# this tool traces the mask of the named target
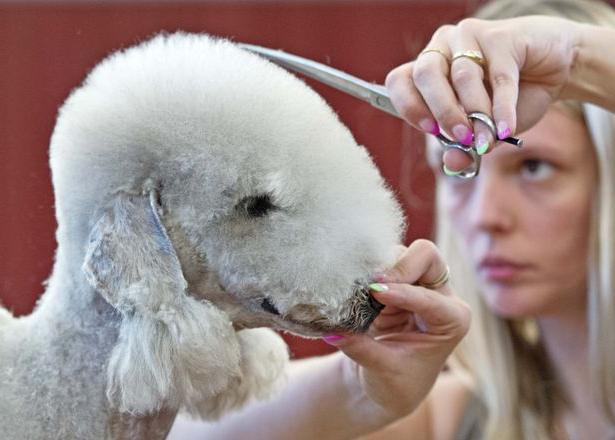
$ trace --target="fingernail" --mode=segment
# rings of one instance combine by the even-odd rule
[[[476,150],[479,155],[482,155],[486,153],[489,147],[489,140],[487,136],[483,133],[479,133],[477,137],[476,146],[475,145]]]
[[[465,145],[471,145],[473,138],[473,133],[469,128],[462,124],[457,124],[459,125],[454,126],[452,130],[453,136],[460,142]]]
[[[440,130],[439,126],[436,121],[433,120],[428,118],[426,118],[419,121],[419,126],[423,131],[431,134],[436,135],[440,134]]]
[[[445,174],[446,175],[452,177],[458,176],[461,172],[462,171],[455,171],[448,169],[446,165],[442,165],[442,169]]]
[[[383,272],[375,272],[372,276],[372,278],[376,281],[380,283],[386,282],[387,278],[386,274]]]
[[[505,121],[501,121],[497,123],[498,139],[502,140],[510,136],[511,133],[511,129],[510,129]]]
[[[336,335],[335,334],[331,335],[326,335],[322,337],[322,340],[327,343],[330,344],[332,344],[339,341],[343,339],[344,337],[340,335]]]
[[[385,292],[389,290],[388,286],[378,283],[373,283],[369,285],[368,284],[368,288],[377,292]]]

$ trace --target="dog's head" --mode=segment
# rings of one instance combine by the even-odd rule
[[[391,263],[403,224],[400,209],[368,155],[320,97],[299,80],[278,67],[227,42],[202,35],[176,34],[157,38],[113,55],[96,67],[82,86],[73,92],[61,110],[52,140],[51,159],[60,228],[79,246],[89,246],[87,267],[94,285],[112,290],[146,277],[154,288],[157,276],[168,275],[170,253],[178,260],[178,273],[187,283],[187,292],[196,299],[204,298],[227,312],[236,327],[270,326],[306,335],[365,330],[379,310],[365,289],[374,271]],[[139,245],[149,240],[152,246]]]
[[[123,410],[146,412],[168,405],[190,405],[224,390],[228,377],[215,381],[213,371],[236,372],[240,352],[232,328],[267,326],[309,336],[365,330],[380,310],[366,290],[373,272],[390,264],[404,224],[400,209],[368,155],[320,97],[290,73],[228,42],[201,35],[177,34],[159,37],[111,56],[94,69],[82,86],[73,92],[60,111],[50,150],[58,223],[59,259],[82,262],[87,280],[122,316],[119,339],[109,362],[108,394]]]

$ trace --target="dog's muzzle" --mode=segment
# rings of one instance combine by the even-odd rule
[[[324,334],[351,333],[365,333],[384,307],[385,306],[373,298],[368,287],[369,283],[355,283],[351,296],[339,312],[337,320],[332,320],[330,316],[324,315],[320,307],[316,305],[303,304],[294,306],[290,311],[280,316],[284,324],[280,328],[305,336],[320,336]],[[271,310],[269,301],[263,301],[262,308],[270,313],[275,313]]]
[[[342,327],[353,333],[362,333],[367,331],[371,324],[376,318],[380,312],[385,306],[377,301],[371,294],[367,285],[357,283],[355,287],[355,293],[347,317],[342,323]]]

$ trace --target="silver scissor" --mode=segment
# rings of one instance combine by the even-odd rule
[[[382,85],[371,83],[315,61],[281,51],[248,44],[238,44],[244,49],[262,56],[287,69],[299,73],[344,92],[369,103],[380,110],[402,119],[391,103],[387,89]],[[481,157],[477,152],[474,145],[468,146],[452,140],[439,133],[437,137],[445,150],[453,148],[461,151],[472,159],[472,164],[460,172],[456,177],[465,178],[471,178],[479,174]],[[486,125],[497,140],[496,127],[492,119],[487,115],[481,112],[472,112],[467,115],[469,119],[480,121]],[[519,139],[510,137],[502,140],[520,147],[523,141]]]

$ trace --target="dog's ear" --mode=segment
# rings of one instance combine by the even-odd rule
[[[186,294],[187,285],[178,258],[160,217],[156,194],[151,191],[145,195],[119,193],[91,230],[83,268],[89,282],[122,316],[117,343],[111,354],[108,366],[107,397],[120,411],[143,414],[159,410],[163,407],[177,408],[182,405],[188,406],[221,392],[239,375],[239,346],[232,326],[226,314],[205,301],[199,301]]]

